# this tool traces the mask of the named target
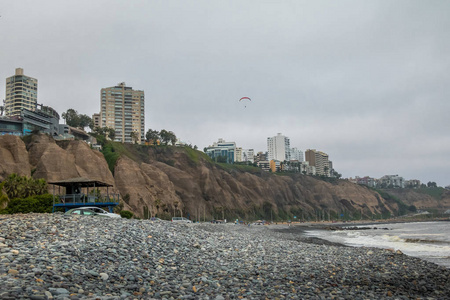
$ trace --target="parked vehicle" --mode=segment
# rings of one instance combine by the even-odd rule
[[[117,214],[113,213],[111,213],[100,208],[96,207],[83,207],[83,208],[91,210],[95,212],[100,215],[113,218],[121,218],[121,216]]]
[[[64,214],[65,216],[76,215],[80,215],[89,216],[87,215],[94,216],[99,216],[113,218],[121,218],[120,215],[110,213],[100,208],[96,207],[80,207],[78,208],[74,208],[69,210]]]
[[[90,216],[94,216],[99,215],[93,211],[89,209],[77,208],[73,208],[64,213],[64,216],[79,215]]]
[[[172,220],[172,222],[185,223],[192,223],[192,221],[186,218],[182,217],[173,217]]]

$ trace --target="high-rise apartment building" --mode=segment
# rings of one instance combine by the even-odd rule
[[[237,162],[242,162],[243,160],[243,151],[242,147],[236,147],[235,150],[235,156],[234,161]]]
[[[293,161],[303,162],[303,152],[297,148],[295,147],[290,149],[290,160]]]
[[[99,113],[95,113],[92,115],[92,119],[94,127],[94,128],[99,127],[101,127],[101,118]]]
[[[20,116],[22,109],[27,109],[31,111],[35,111],[37,104],[37,79],[23,75],[23,68],[16,68],[15,75],[11,76],[6,79],[6,85],[5,106],[4,108],[6,116]]]
[[[290,139],[284,136],[280,133],[278,133],[277,136],[267,138],[268,158],[269,161],[273,160],[284,161],[290,161]]]
[[[254,149],[243,149],[242,154],[242,160],[245,161],[249,162],[254,163],[255,159],[254,158]]]
[[[308,162],[310,166],[314,166],[316,170],[316,175],[321,175],[330,176],[331,168],[331,163],[328,158],[328,154],[325,153],[320,151],[316,151],[315,149],[308,149],[305,153],[305,161],[307,161]]]
[[[117,85],[117,86],[101,89],[101,110],[100,114],[101,120],[101,127],[113,128],[115,131],[115,141],[130,143],[134,142],[131,134],[135,131],[138,143],[142,143],[145,138],[145,134],[144,95],[144,91],[137,90],[133,90],[132,87],[127,87],[124,82]]]

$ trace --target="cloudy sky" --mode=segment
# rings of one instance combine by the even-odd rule
[[[100,89],[124,82],[133,88],[145,91],[146,128],[171,130],[183,140],[202,149],[220,138],[236,142],[239,147],[267,151],[266,138],[281,133],[290,138],[291,146],[302,150],[315,149],[328,153],[336,170],[346,177],[363,176],[380,177],[387,174],[397,174],[407,179],[418,179],[424,182],[433,181],[442,186],[450,185],[450,1],[299,1],[209,1],[115,1],[85,0],[67,1],[1,0],[0,8],[0,95],[5,96],[5,78],[14,74],[15,68],[22,67],[25,74],[38,79],[38,102],[54,107],[60,113],[72,108],[83,114],[91,115],[100,111]],[[253,100],[245,104],[238,101],[245,95]]]

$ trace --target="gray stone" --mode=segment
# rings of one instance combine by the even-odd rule
[[[53,299],[53,296],[51,292],[49,291],[45,291],[44,293],[46,297],[46,299]]]
[[[63,288],[49,288],[49,291],[54,295],[69,294],[69,291],[67,289]]]

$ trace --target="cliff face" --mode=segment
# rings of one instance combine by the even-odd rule
[[[450,190],[444,190],[441,196],[436,195],[434,198],[430,195],[419,192],[417,192],[413,189],[387,189],[386,192],[399,198],[405,203],[409,205],[414,205],[418,209],[436,208],[442,211],[444,211],[450,207]]]
[[[114,179],[103,156],[100,152],[92,150],[86,143],[79,141],[68,141],[56,143],[52,138],[46,135],[33,135],[27,147],[19,137],[11,136],[0,136],[0,181],[5,179],[8,175],[12,173],[46,179],[48,181],[55,181],[78,177],[85,177],[113,184]]]
[[[343,180],[338,180],[333,184],[302,175],[292,176],[278,176],[261,171],[252,173],[235,170],[228,171],[203,159],[195,160],[189,157],[184,148],[173,148],[162,151],[148,147],[148,161],[139,163],[123,157],[117,161],[114,172],[116,185],[126,199],[126,206],[136,213],[142,215],[142,206],[146,205],[152,213],[156,212],[158,204],[159,211],[174,212],[188,214],[193,218],[214,217],[219,218],[238,215],[247,217],[290,216],[295,215],[312,217],[318,215],[324,216],[342,214],[362,214],[369,215],[395,211],[398,205],[386,201],[376,193],[368,189]]]
[[[15,173],[22,176],[26,175],[29,176],[31,172],[30,164],[27,151],[25,145],[20,138],[13,136],[7,135],[3,136],[0,136],[0,182],[10,174]]]
[[[210,162],[197,152],[196,157],[183,148],[164,148],[142,147],[140,155],[134,155],[134,160],[122,155],[116,162],[113,176],[104,157],[100,152],[91,149],[86,143],[79,141],[56,142],[50,137],[43,135],[35,135],[25,144],[20,138],[12,136],[0,136],[0,181],[12,173],[55,181],[78,177],[85,177],[113,184],[115,191],[120,193],[124,203],[124,209],[130,210],[141,218],[148,209],[150,215],[161,214],[171,215],[175,213],[201,219],[245,217],[250,218],[269,218],[269,216],[288,218],[294,215],[313,218],[318,215],[325,219],[328,215],[349,214],[354,216],[362,213],[367,216],[380,213],[393,212],[398,208],[396,203],[385,200],[378,194],[362,186],[356,185],[344,180],[337,180],[333,183],[321,181],[309,176],[300,175],[292,176],[279,176],[256,170],[245,172],[234,169],[227,170]],[[435,206],[435,202],[425,202],[424,205]],[[442,203],[450,207],[450,201]],[[131,151],[134,145],[128,145]]]

